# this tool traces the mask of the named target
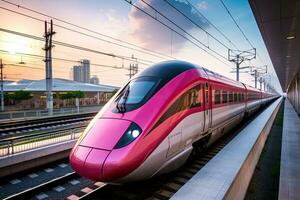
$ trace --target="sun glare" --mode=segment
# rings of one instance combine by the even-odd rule
[[[28,40],[24,38],[13,36],[7,36],[5,39],[4,50],[9,52],[10,54],[23,53],[27,53],[27,54],[31,53],[31,50],[30,45]]]

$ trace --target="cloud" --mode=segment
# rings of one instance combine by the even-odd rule
[[[185,39],[173,32],[173,33],[167,28],[151,18],[133,7],[132,8],[129,13],[129,20],[131,27],[131,35],[139,44],[151,49],[160,51],[169,52],[171,51],[171,40],[173,48],[171,52],[175,53],[182,47],[186,41]],[[148,0],[147,3],[162,13],[186,31],[190,31],[194,28],[197,28],[193,24],[164,1],[162,0]],[[170,4],[171,4],[190,18],[204,28],[208,28],[209,24],[201,16],[197,14],[195,10],[188,4],[179,0],[168,0]],[[139,0],[136,5],[138,5],[140,8],[154,16],[157,16],[157,18],[170,26],[184,35],[186,34],[184,33],[154,11],[148,6]]]
[[[200,2],[195,6],[199,9],[202,10],[207,10],[208,8],[208,3],[206,1],[202,1]]]

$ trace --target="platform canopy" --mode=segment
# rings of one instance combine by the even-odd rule
[[[283,91],[286,91],[289,85],[299,71],[300,67],[300,0],[249,0],[250,5],[254,14],[258,25],[275,69],[282,87]]]
[[[72,91],[93,92],[112,92],[115,90],[119,89],[119,87],[112,86],[100,84],[98,85],[88,83],[84,83],[63,79],[57,78],[53,78],[53,91]],[[15,82],[6,82],[4,85],[4,91],[18,91],[20,90],[38,92],[42,92],[46,91],[46,83],[45,79],[41,79],[43,80],[22,80]]]

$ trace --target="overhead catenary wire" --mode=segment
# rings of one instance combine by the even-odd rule
[[[214,36],[206,30],[196,22],[188,16],[175,6],[171,3],[170,4],[169,0],[164,0],[167,4],[183,16],[187,19],[193,24],[203,31],[209,36],[219,43],[220,44],[227,49],[229,49],[229,47]]]
[[[227,12],[228,14],[231,18],[239,30],[242,34],[245,39],[249,44],[252,48],[256,48],[254,46],[247,37],[244,32],[238,24],[237,22],[227,7],[223,1],[224,0],[220,0],[221,3]]]
[[[197,38],[188,32],[183,28],[176,23],[168,17],[158,10],[151,5],[147,2],[145,0],[141,0],[141,1],[157,13],[168,21],[180,30],[182,31],[190,37],[192,38],[199,43],[217,55],[225,59],[227,58],[225,57],[219,53],[212,49],[207,45],[206,45]],[[161,21],[156,17],[155,20],[157,21]],[[170,27],[171,29],[171,27],[166,24],[166,26]],[[133,6],[135,5],[133,4],[132,4]],[[124,0],[127,1],[129,0]]]
[[[16,8],[21,8],[28,11],[47,17],[51,18],[55,20],[72,26],[91,33],[117,41],[130,46],[137,47],[135,48],[134,48],[103,39],[89,34],[60,25],[55,23],[53,25],[66,30],[74,32],[80,34],[109,43],[115,45],[132,50],[147,54],[156,57],[163,59],[167,58],[176,59],[175,57],[167,55],[161,52],[154,51],[150,49],[131,43],[102,33],[86,28],[62,19],[40,12],[24,6],[10,2],[5,0],[0,0],[2,1],[9,4],[18,7]],[[1,7],[0,8],[13,13],[25,16],[26,17],[39,21],[44,22],[42,19],[35,17],[22,13],[6,8],[2,7]]]
[[[89,52],[103,55],[116,58],[123,59],[129,61],[134,62],[148,66],[149,64],[149,63],[153,63],[153,61],[151,61],[143,59],[143,63],[139,58],[134,57],[134,58],[126,56],[119,55],[96,50],[90,49],[88,48],[75,45],[53,40],[53,44],[59,45],[62,46],[67,47],[78,50],[85,51]],[[23,33],[6,29],[0,28],[0,31],[28,38],[36,40],[44,41],[44,38],[42,37],[37,36]],[[149,62],[148,63],[144,63],[147,62]]]
[[[136,5],[130,0],[123,0],[126,2],[131,5],[135,8],[151,18],[167,28],[177,34],[191,43],[208,54],[221,62],[227,66],[231,67],[230,65],[226,63],[222,60],[216,56],[209,52],[198,44],[189,38],[175,30],[175,29],[168,25],[164,22],[158,19],[157,18],[157,17],[152,15]],[[180,29],[187,34],[190,35],[190,34],[180,27],[178,28]],[[173,22],[175,26],[179,26],[177,24]],[[221,56],[224,60],[224,56],[221,55]],[[207,48],[205,44],[204,46]],[[163,17],[163,14],[159,14],[162,15]],[[228,59],[226,58],[225,58],[226,60]],[[212,49],[211,51],[213,51]],[[197,42],[197,39],[196,40]]]
[[[202,17],[215,29],[236,49],[239,51],[240,51],[236,44],[234,44],[232,40],[227,37],[224,33],[211,22],[199,11],[199,9],[194,6],[189,0],[185,0],[185,2],[189,5]],[[181,11],[177,8],[173,4],[168,1],[170,0],[163,0],[166,2],[173,8],[188,19],[191,22],[202,30],[205,31],[206,34],[214,39],[220,44],[227,49],[227,52],[230,48],[228,46],[223,43],[218,39],[203,28],[197,23]],[[251,61],[246,61],[250,63],[249,66],[251,63]]]
[[[229,51],[230,48],[214,36],[207,31],[196,22],[188,16],[175,6],[171,3],[170,4],[169,0],[164,0],[166,3],[182,15],[192,23],[199,28],[205,32],[205,33],[216,41],[224,47]],[[213,27],[224,37],[227,41],[239,51],[240,51],[239,49],[226,35],[211,22],[192,4],[187,0],[184,1],[189,5],[201,16]],[[250,63],[251,65],[251,61],[247,61]]]
[[[0,7],[0,9],[3,9],[8,11],[13,12],[17,14],[22,15],[26,17],[28,17],[42,22],[44,20],[31,16],[30,16],[26,14],[11,10],[6,8]],[[35,12],[38,14],[40,14],[49,17],[53,17],[48,15],[47,15],[31,9],[26,8],[26,7],[15,4],[5,0],[2,0],[2,1],[10,4],[15,6],[22,7],[20,8],[26,9],[30,11]],[[229,66],[229,65],[218,58],[204,49],[202,48],[203,52],[204,51],[226,65]],[[69,22],[64,21],[54,17],[52,18],[66,23],[70,23],[71,25],[78,26]],[[217,52],[213,50],[209,49],[212,51],[216,54],[224,58],[225,60],[225,57],[221,55]],[[183,35],[173,29],[173,31],[180,35],[184,37],[184,38],[190,40]],[[193,43],[197,46],[199,47],[200,46],[194,43],[196,42],[190,41]],[[67,28],[65,27],[60,27],[63,28]],[[81,27],[81,28],[85,29],[82,27]],[[56,25],[58,24],[53,24]],[[59,24],[58,26],[60,26]],[[90,31],[92,31],[91,29]],[[98,33],[97,31],[96,33]],[[149,13],[148,14],[149,16]]]
[[[251,47],[251,48],[255,49],[254,45],[252,44],[246,35],[237,22],[231,13],[228,8],[225,4],[223,0],[220,0],[221,3],[224,8],[227,12],[231,19],[232,19],[234,23],[242,34],[244,38],[248,43]],[[264,63],[262,59],[258,53],[257,54],[258,58],[259,58],[263,65],[263,63]]]
[[[114,66],[112,65],[107,65],[94,63],[90,63],[91,66],[105,67],[117,69],[126,69],[126,68]],[[40,58],[44,59],[44,56],[35,54],[23,53],[19,52],[15,52],[16,55],[20,55],[23,56]],[[52,57],[53,60],[55,60],[67,62],[76,63],[80,63],[80,61],[78,60],[65,59],[65,58]],[[0,49],[0,53],[9,54],[10,54],[9,51],[4,50]]]
[[[215,29],[231,44],[232,44],[234,48],[239,49],[235,43],[230,39],[229,38],[229,37],[224,34],[226,33],[224,33],[215,25],[206,17],[201,13],[197,7],[192,4],[189,0],[185,0],[185,3],[186,1],[188,5],[189,5],[201,16]]]

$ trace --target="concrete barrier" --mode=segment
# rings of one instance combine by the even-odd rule
[[[68,141],[39,148],[34,149],[23,152],[10,155],[3,157],[0,158],[0,177],[4,177],[10,175],[23,171],[36,167],[50,163],[60,159],[67,158],[71,149],[75,144],[76,140],[71,140],[69,141]]]
[[[247,189],[265,143],[281,104],[282,97],[274,102],[246,127],[231,141],[211,160],[180,189],[171,199],[176,200],[204,199],[209,200],[214,199],[236,199],[234,200],[244,199]]]

